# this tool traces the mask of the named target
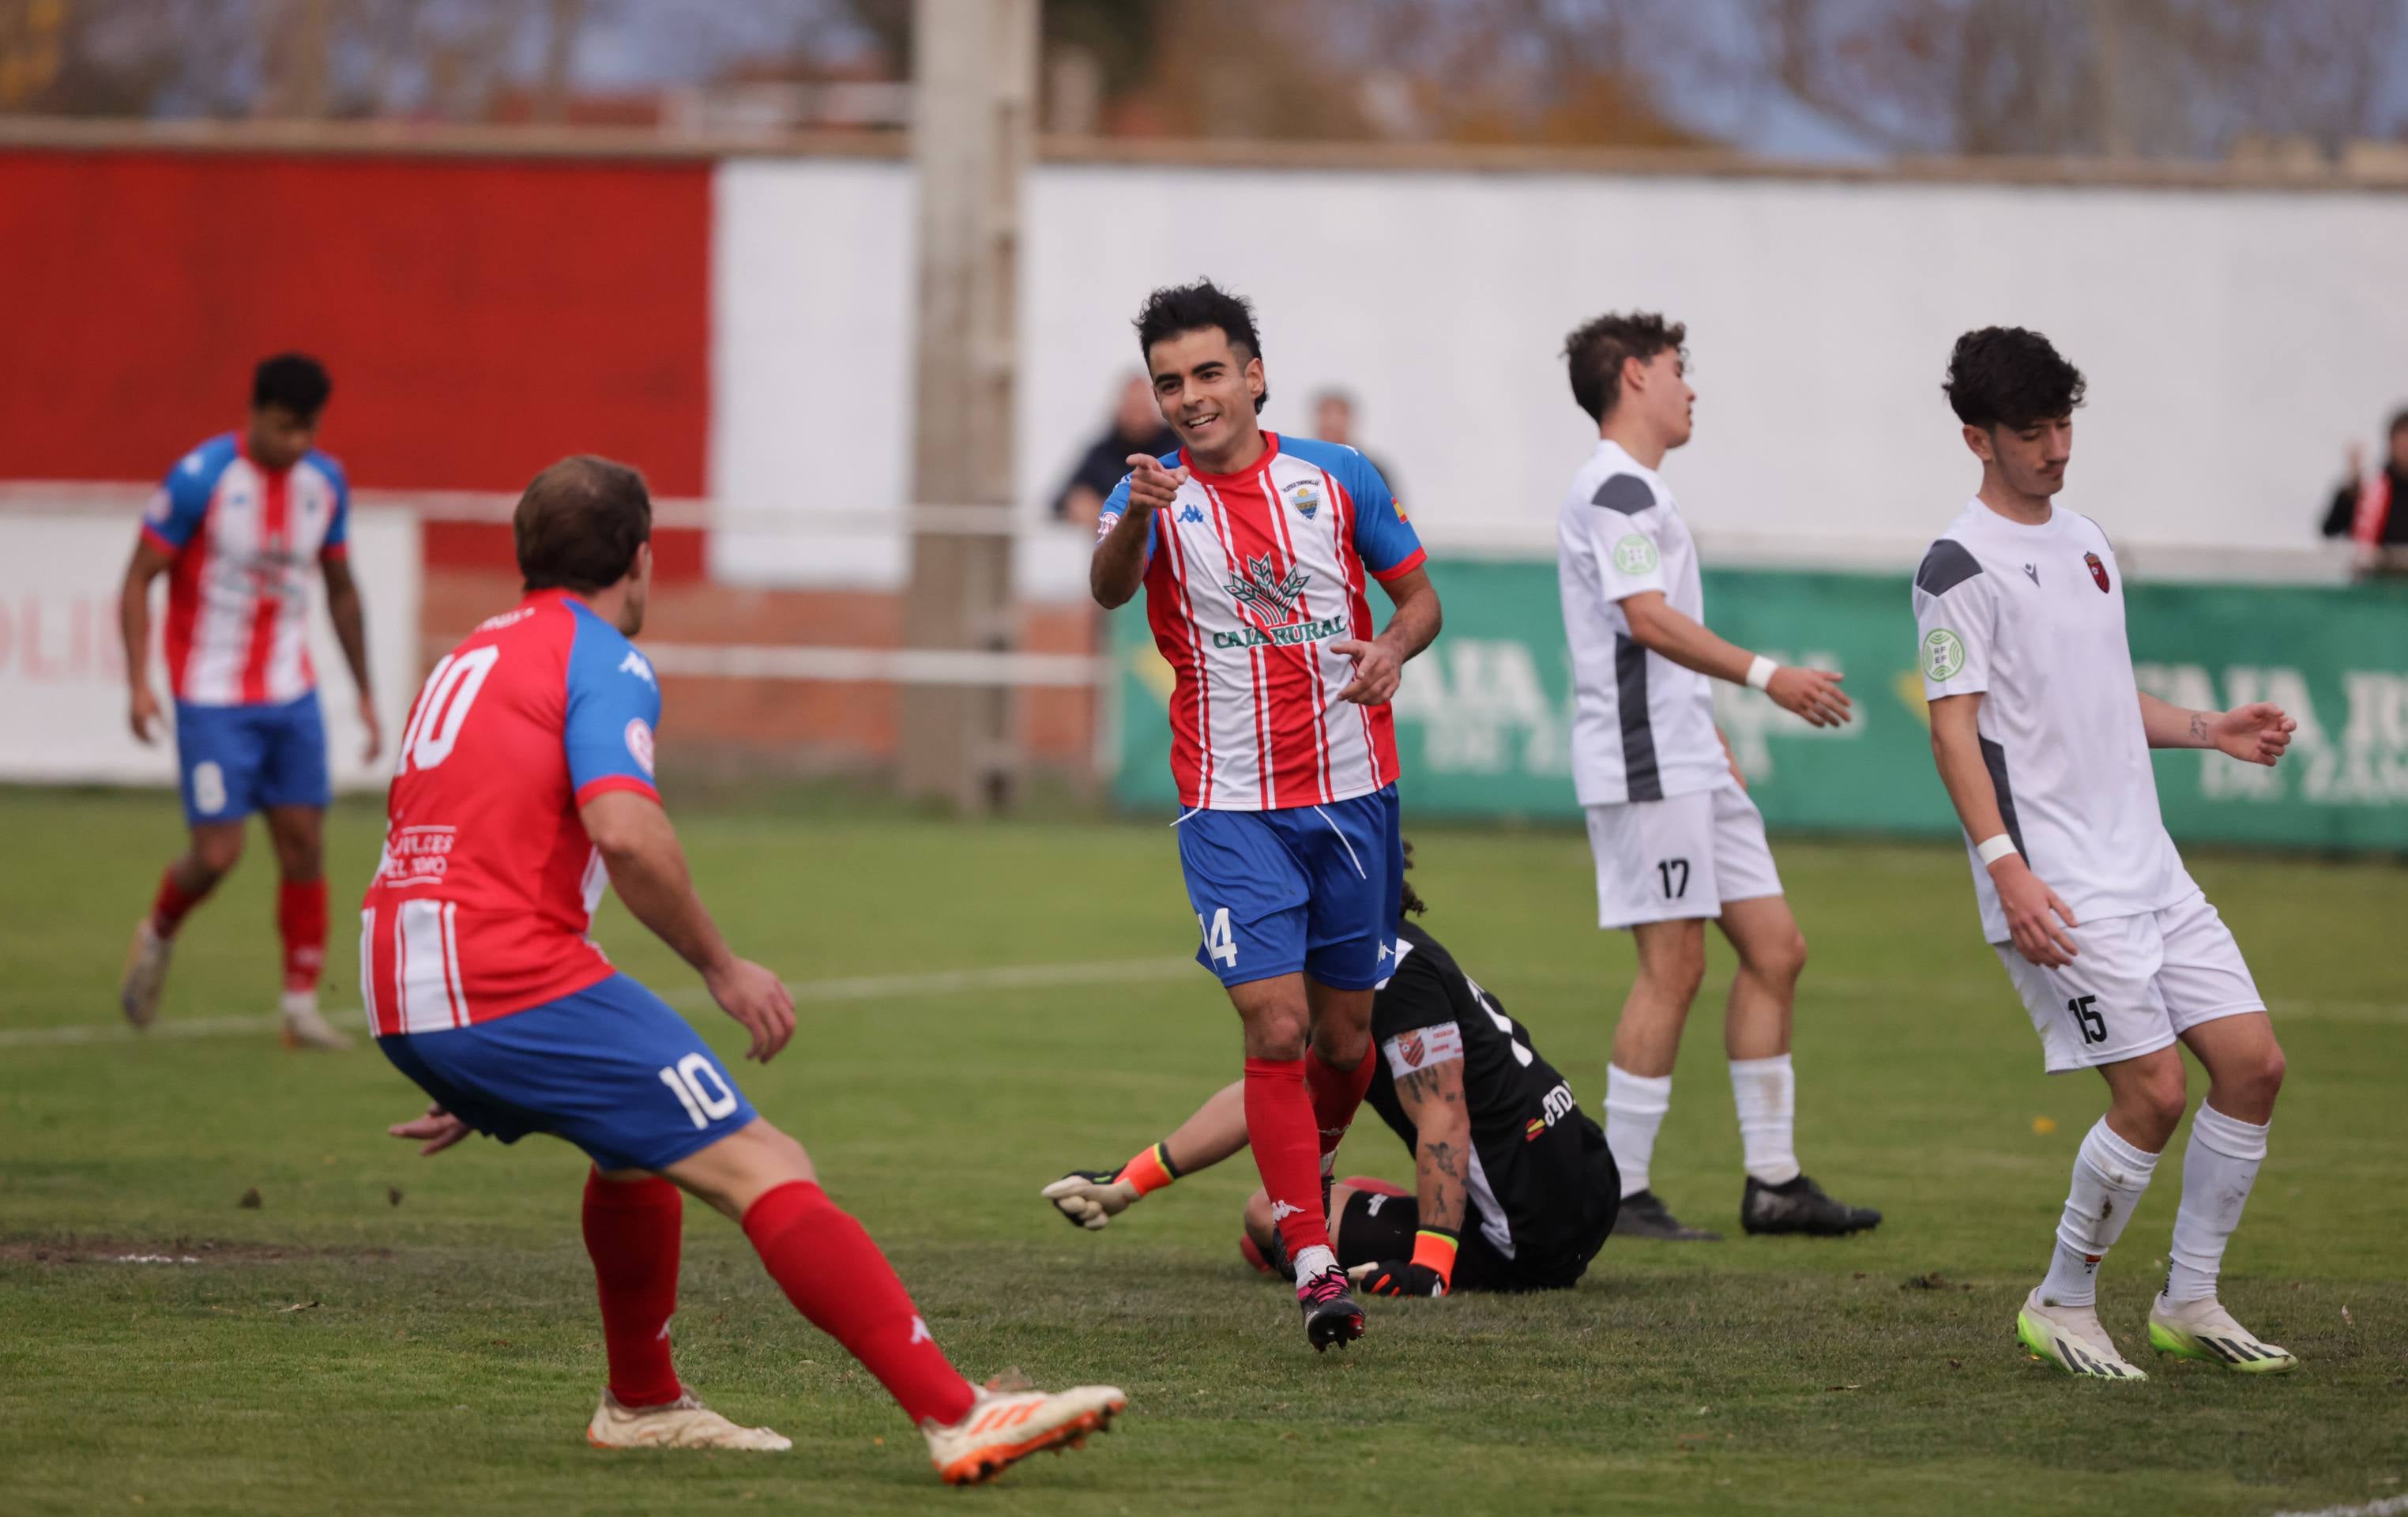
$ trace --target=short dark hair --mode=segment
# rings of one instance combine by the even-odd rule
[[[1426,902],[1416,893],[1410,881],[1400,881],[1400,907],[1399,923],[1408,914],[1416,916],[1426,914],[1428,909]],[[1402,868],[1409,871],[1412,866],[1412,846],[1410,838],[1401,841]]]
[[[1242,363],[1262,357],[1262,350],[1250,300],[1222,290],[1208,279],[1181,286],[1157,288],[1149,294],[1134,323],[1150,376],[1150,354],[1153,345],[1187,332],[1218,328]],[[1268,389],[1254,400],[1258,414],[1268,400]]]
[[[331,395],[332,380],[322,365],[309,355],[289,351],[262,360],[254,369],[251,406],[256,410],[271,405],[283,407],[305,424],[313,422]]]
[[[1571,388],[1577,405],[1600,424],[1619,401],[1624,361],[1634,358],[1645,363],[1667,350],[1679,352],[1685,361],[1685,323],[1667,321],[1659,312],[1632,312],[1602,314],[1572,331],[1565,340],[1562,355],[1567,361]]]
[[[2390,420],[2386,433],[2386,437],[2396,437],[2403,432],[2408,432],[2408,408],[2404,408],[2394,413]]]
[[[2014,431],[2070,414],[2084,403],[2087,382],[2079,370],[2062,357],[2043,335],[2025,328],[1992,326],[1968,332],[1956,341],[1942,387],[1953,411],[1965,425],[1985,429],[2004,427]]]
[[[652,508],[644,476],[628,465],[591,454],[565,458],[538,475],[524,491],[514,511],[513,526],[517,559],[528,593],[555,587],[589,594],[619,581],[631,571],[638,548],[649,540]]]

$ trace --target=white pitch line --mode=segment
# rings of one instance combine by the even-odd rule
[[[280,1024],[277,1017],[250,1017],[210,1018],[156,1023],[147,1033],[138,1033],[121,1021],[47,1027],[0,1030],[0,1048],[66,1046],[106,1042],[129,1042],[149,1038],[191,1038],[274,1032]]]
[[[2408,1496],[2398,1496],[2358,1505],[2330,1507],[2311,1511],[2286,1511],[2275,1513],[2272,1517],[2396,1517],[2408,1511]]]
[[[848,977],[790,982],[788,989],[797,1002],[845,1002],[1023,990],[1039,990],[1168,980],[1197,973],[1193,959],[1152,958],[1043,965],[1006,966],[908,974]],[[150,1038],[189,1038],[263,1034],[275,1031],[280,1023],[273,1016],[161,1021],[144,1034],[116,1021],[61,1026],[0,1030],[0,1049],[134,1042]],[[688,985],[664,997],[675,1005],[702,1008],[710,1004],[706,991]]]

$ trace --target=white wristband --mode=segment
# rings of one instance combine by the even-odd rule
[[[1773,660],[1759,654],[1755,656],[1743,681],[1750,687],[1759,691],[1765,690],[1779,666]]]
[[[1978,844],[1976,848],[1977,856],[1985,867],[1996,863],[1999,859],[2008,854],[2019,852],[2009,834],[2000,833]]]

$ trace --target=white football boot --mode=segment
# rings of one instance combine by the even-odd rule
[[[2160,1294],[2155,1300],[2148,1320],[2149,1345],[2158,1353],[2205,1362],[2238,1372],[2264,1374],[2286,1372],[2297,1367],[2298,1360],[2288,1350],[2264,1342],[2236,1322],[2215,1298],[2175,1304]]]
[[[147,914],[136,926],[121,983],[120,1005],[126,1021],[137,1030],[145,1029],[155,1021],[172,952],[173,938],[157,935]]]
[[[972,1406],[958,1423],[949,1425],[923,1423],[932,1462],[942,1480],[951,1484],[977,1483],[991,1478],[1020,1459],[1047,1449],[1080,1448],[1089,1434],[1109,1431],[1111,1419],[1125,1407],[1125,1393],[1111,1386],[1078,1386],[1062,1393],[1043,1393],[1010,1376],[999,1376],[978,1390]]]
[[[792,1448],[791,1440],[765,1427],[742,1427],[705,1407],[690,1390],[682,1388],[679,1400],[660,1406],[638,1408],[624,1407],[606,1389],[586,1432],[588,1443],[596,1448],[659,1448],[722,1449],[760,1452],[785,1452]]]
[[[2032,1289],[2017,1317],[2016,1336],[2033,1357],[2053,1364],[2071,1374],[2112,1380],[2144,1381],[2147,1374],[2123,1358],[2099,1320],[2094,1306],[2050,1305],[2042,1302],[2040,1288]]]
[[[282,994],[280,1003],[282,1042],[287,1049],[300,1050],[344,1051],[352,1047],[352,1039],[327,1023],[320,1010],[315,991],[287,991]]]

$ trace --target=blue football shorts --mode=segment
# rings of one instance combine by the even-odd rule
[[[1403,859],[1397,788],[1393,783],[1374,793],[1340,802],[1262,811],[1197,810],[1177,823],[1182,866],[1202,938],[1197,961],[1228,986],[1297,972],[1335,989],[1369,989],[1386,979],[1393,966],[1395,936],[1402,902]]]
[[[325,736],[319,699],[314,690],[292,701],[275,705],[200,706],[178,701],[175,710],[180,791],[188,825],[241,821],[254,812],[282,807],[326,808],[331,798]]]
[[[660,1170],[747,1126],[756,1115],[722,1064],[685,1020],[645,986],[622,972],[570,995],[499,1018],[439,1031],[380,1037],[377,1042],[391,1062],[437,1103],[480,1132],[510,1144],[529,1133],[548,1133],[575,1144],[605,1170]]]

